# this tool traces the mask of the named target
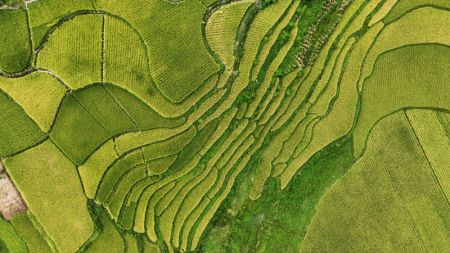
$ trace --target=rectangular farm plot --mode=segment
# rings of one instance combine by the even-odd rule
[[[87,209],[87,203],[75,166],[56,147],[51,141],[47,141],[33,148],[12,157],[4,159],[5,167],[27,204],[29,209],[34,215],[36,219],[42,226],[48,235],[54,242],[57,249],[61,252],[75,252],[85,241],[89,239],[94,229],[93,223]]]
[[[16,153],[44,139],[45,135],[37,125],[15,101],[2,91],[0,91],[0,120],[1,118],[0,127],[0,156],[5,157]]]
[[[0,17],[0,34],[2,34],[0,41],[0,72],[14,73],[23,69],[28,66],[31,56],[31,47],[29,37],[30,35],[27,29],[27,13],[21,8],[19,9],[2,9]]]

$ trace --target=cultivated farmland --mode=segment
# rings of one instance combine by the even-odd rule
[[[0,191],[0,252],[122,252],[127,253],[222,252],[448,252],[450,243],[450,5],[447,0],[242,0],[236,1],[184,0],[0,0],[0,166],[1,182]]]

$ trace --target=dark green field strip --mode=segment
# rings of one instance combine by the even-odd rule
[[[24,253],[28,252],[27,248],[27,244],[25,242],[25,238],[19,235],[12,223],[0,218],[0,252],[11,252]]]
[[[450,2],[446,0],[417,0],[413,1],[403,0],[399,0],[394,6],[388,14],[384,17],[382,21],[387,24],[392,22],[403,16],[406,13],[418,8],[425,6],[434,6],[442,8],[450,9]]]
[[[180,125],[186,120],[181,117],[174,119],[170,119],[163,117],[160,115],[146,104],[134,96],[133,96],[126,90],[113,85],[105,85],[105,87],[108,91],[115,99],[118,104],[124,109],[129,116],[137,125],[140,130],[146,130],[156,128],[172,128]]]
[[[355,148],[356,155],[361,154],[367,140],[366,136],[379,119],[399,109],[409,107],[431,107],[436,108],[449,109],[449,92],[445,91],[449,76],[447,72],[438,70],[437,66],[445,70],[450,63],[448,55],[450,52],[450,47],[436,44],[421,44],[407,46],[384,53],[377,58],[372,75],[366,79],[362,93],[362,98],[361,111],[356,124],[354,132],[356,137]],[[376,104],[373,99],[377,99]],[[384,84],[380,87],[380,83]]]
[[[28,29],[27,12],[21,8],[11,10],[0,10],[0,33],[2,36],[0,39],[0,73],[10,74],[21,71],[28,67],[32,59],[30,34]]]
[[[105,128],[108,133],[113,134],[137,130],[137,126],[123,109],[105,89],[100,85],[95,85],[87,89],[83,89],[73,93],[74,99]]]
[[[123,237],[117,229],[115,225],[112,220],[110,220],[106,213],[102,212],[100,215],[100,221],[102,228],[100,233],[96,240],[91,243],[85,250],[84,252],[89,253],[98,253],[102,252],[115,253],[126,253],[126,243]]]
[[[3,157],[14,155],[43,141],[47,136],[39,127],[14,100],[1,90],[0,92],[0,121],[1,119],[0,128],[0,156]]]
[[[101,144],[113,136],[84,108],[76,101],[72,95],[68,95],[63,100],[59,111],[57,115],[50,135],[52,139],[67,156],[78,165],[82,164],[91,153]]]
[[[31,214],[25,213],[17,215],[11,220],[11,224],[13,225],[14,229],[18,234],[26,243],[26,251],[31,253],[36,252],[53,252],[49,245],[44,236],[34,225],[29,217]],[[12,249],[10,252],[14,252]]]
[[[129,195],[137,183],[138,184],[144,182],[150,184],[158,182],[161,178],[157,175],[167,170],[176,158],[176,156],[168,156],[165,157],[149,161],[147,159],[145,163],[136,165],[125,172],[118,180],[113,190],[107,203],[105,204],[108,209],[115,220],[120,219],[120,214],[126,211],[122,209],[126,207],[126,200]],[[132,204],[134,201],[134,206],[131,208],[135,208],[136,203],[137,199],[131,201]],[[142,185],[137,187],[143,189]]]
[[[195,136],[196,131],[195,127],[191,127],[180,135],[177,135],[164,141],[155,143],[142,147],[142,151],[146,161],[147,161],[172,155],[179,153]]]
[[[164,140],[160,142],[148,144],[148,145],[132,150],[125,154],[123,158],[120,158],[113,163],[106,171],[100,182],[96,199],[102,203],[106,201],[108,195],[114,197],[115,193],[111,193],[112,190],[114,192],[115,187],[120,181],[122,176],[130,171],[131,168],[137,166],[144,166],[148,175],[152,175],[163,173],[173,164],[176,157],[174,154],[178,153],[192,138],[196,131],[195,128],[191,128],[181,134],[167,140]],[[139,196],[135,196],[134,201],[136,201]]]
[[[173,164],[176,159],[177,155],[169,155],[165,157],[156,158],[152,160],[146,160],[146,164],[145,165],[147,170],[147,174],[150,176],[155,176],[160,175],[166,172],[169,167]]]
[[[127,230],[132,230],[133,228],[136,212],[137,204],[141,195],[145,188],[152,184],[155,180],[150,177],[141,180],[135,183],[131,188],[123,204],[119,218],[119,223]]]
[[[144,163],[131,168],[125,173],[121,177],[117,182],[114,189],[111,193],[110,197],[105,205],[114,219],[117,220],[119,216],[122,205],[126,196],[133,184],[142,179],[147,177],[147,169]]]
[[[130,153],[129,153],[115,161],[106,171],[101,180],[98,187],[95,199],[101,203],[105,203],[110,198],[113,191],[120,179],[125,173],[131,169],[144,163],[144,158],[140,148]]]

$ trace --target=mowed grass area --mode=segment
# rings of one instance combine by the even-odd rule
[[[350,172],[337,182],[321,200],[306,236],[302,249],[303,252],[362,252],[367,251],[390,252],[418,252],[422,251],[437,252],[445,252],[449,250],[450,240],[450,208],[449,203],[440,185],[441,181],[435,177],[434,167],[429,161],[420,138],[411,126],[409,116],[402,110],[385,118],[377,124],[369,138],[367,149],[362,158],[355,163]],[[429,127],[430,134],[435,130]],[[422,125],[427,122],[416,122]]]
[[[27,25],[27,15],[25,10],[21,8],[14,10],[0,10],[0,34],[4,34],[0,38],[0,73],[11,73],[18,72],[25,69],[30,64],[31,56],[31,49],[30,36]]]
[[[93,223],[86,206],[87,202],[75,167],[56,147],[49,139],[41,144],[17,155],[3,160],[5,166],[12,180],[22,195],[29,209],[33,214],[45,230],[48,237],[52,239],[57,249],[62,252],[74,252],[90,237],[93,232]]]
[[[362,152],[367,135],[373,125],[382,117],[395,111],[405,107],[429,107],[450,109],[450,92],[448,82],[450,79],[450,73],[445,70],[450,69],[450,47],[444,45],[432,44],[426,44],[422,45],[413,45],[390,51],[379,56],[375,64],[373,74],[364,82],[361,100],[361,107],[359,117],[354,129],[355,151],[357,155]]]

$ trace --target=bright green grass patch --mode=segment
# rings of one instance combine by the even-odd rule
[[[390,51],[379,56],[375,64],[373,73],[364,83],[361,100],[361,108],[358,120],[354,130],[355,154],[360,155],[364,147],[364,142],[368,133],[377,120],[386,115],[399,109],[407,107],[430,107],[450,109],[450,88],[447,81],[450,80],[450,72],[446,71],[450,66],[450,47],[436,44],[429,45],[413,45]]]
[[[38,1],[33,1],[27,5],[29,12],[31,29],[35,48],[41,46],[44,41],[46,33],[63,18],[77,11],[82,10],[92,10],[92,6],[91,1],[87,0],[42,0]]]
[[[21,78],[2,78],[0,84],[0,88],[16,101],[25,111],[39,126],[44,131],[49,131],[57,112],[60,103],[64,95],[66,90],[63,84],[49,74],[41,72],[33,72]]]
[[[50,36],[48,41],[39,53],[37,57],[37,66],[47,69],[53,72],[63,80],[73,89],[80,88],[88,84],[101,81],[102,35],[102,16],[98,15],[82,15],[63,23]]]
[[[26,13],[23,9],[20,8],[15,10],[0,10],[0,34],[3,34],[0,38],[0,72],[12,73],[21,71],[29,65],[31,56],[30,36],[28,31]]]
[[[125,242],[121,235],[116,228],[114,223],[108,218],[106,212],[100,212],[100,220],[102,227],[101,232],[97,239],[90,245],[87,248],[84,252],[89,253],[98,253],[102,252],[115,253],[125,253]]]
[[[49,252],[53,252],[49,245],[44,236],[35,226],[30,218],[31,214],[27,213],[23,213],[15,216],[11,221],[11,223],[17,233],[26,243],[26,251],[24,252],[34,253]]]
[[[374,129],[370,137],[366,152],[362,158],[354,164],[350,172],[334,185],[328,193],[322,198],[306,236],[302,249],[303,252],[365,252],[369,251],[386,252],[417,252],[421,251],[444,252],[449,250],[450,240],[450,207],[434,176],[433,171],[421,146],[404,112],[400,111],[382,120]]]
[[[28,252],[27,247],[25,243],[18,234],[15,230],[12,224],[9,222],[0,218],[0,252],[4,253],[8,252],[12,252],[23,253]]]
[[[388,14],[384,17],[383,22],[386,23],[390,23],[395,20],[399,18],[406,13],[420,7],[421,6],[430,5],[448,8],[450,8],[450,2],[446,0],[416,0],[412,1],[408,0],[399,0],[397,3]]]
[[[219,72],[219,66],[214,60],[204,45],[201,28],[202,18],[207,8],[198,1],[185,1],[179,4],[173,4],[168,1],[152,1],[140,0],[136,1],[126,0],[96,0],[94,3],[98,9],[104,10],[123,18],[138,30],[143,39],[148,46],[148,50],[151,74],[159,90],[170,100],[174,102],[180,102],[202,85],[205,80],[213,74]],[[141,10],[147,10],[143,14]]]
[[[86,208],[86,200],[75,167],[56,147],[51,141],[47,141],[37,146],[10,158],[4,159],[4,163],[13,181],[22,195],[29,208],[39,222],[45,229],[48,234],[53,240],[57,248],[63,252],[73,252],[79,248],[91,235],[94,229],[92,220]]]
[[[2,122],[0,125],[0,156],[4,157],[12,155],[29,147],[41,141],[46,137],[43,131],[38,126],[12,98],[2,91],[0,91],[0,118]]]

